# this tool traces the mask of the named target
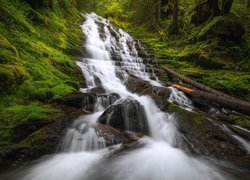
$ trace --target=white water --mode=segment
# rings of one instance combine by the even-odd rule
[[[237,135],[233,132],[225,125],[224,124],[220,127],[225,131],[228,132],[231,136],[237,140],[247,152],[249,155],[250,153],[250,142],[241,137]],[[240,129],[243,129],[239,126],[235,126],[238,127],[240,127]]]
[[[120,29],[116,30],[104,19],[93,13],[86,15],[86,21],[82,27],[87,39],[85,46],[89,57],[83,59],[77,63],[83,71],[88,87],[88,89],[102,85],[107,93],[117,93],[123,98],[133,98],[140,102],[145,110],[150,130],[151,136],[141,141],[145,146],[112,159],[107,158],[110,152],[105,146],[105,141],[93,128],[98,118],[106,107],[102,105],[96,107],[96,112],[91,115],[79,118],[68,130],[62,142],[62,153],[55,156],[37,165],[29,171],[22,180],[118,180],[163,180],[168,179],[172,180],[177,179],[195,180],[202,179],[224,179],[218,170],[207,162],[190,157],[181,150],[175,147],[181,140],[180,136],[177,130],[174,116],[160,111],[153,100],[147,96],[139,96],[128,91],[124,85],[124,80],[131,74],[149,82],[153,85],[162,86],[156,81],[151,79],[156,79],[155,75],[147,73],[146,68],[135,47],[136,45],[132,37]],[[191,103],[185,98],[185,102],[177,100],[179,95],[175,93],[171,100],[176,101],[185,107],[191,108]],[[116,62],[110,54],[120,55],[121,62],[119,62],[121,66],[116,66]],[[105,33],[100,37],[100,31]],[[96,25],[101,23],[103,27]],[[116,37],[110,36],[115,33]],[[114,148],[119,149],[119,146]],[[186,96],[181,95],[182,98]]]
[[[176,103],[181,107],[189,111],[192,111],[193,110],[193,106],[192,101],[191,101],[186,97],[184,93],[173,87],[169,87],[169,88],[171,92],[169,99],[169,102]]]

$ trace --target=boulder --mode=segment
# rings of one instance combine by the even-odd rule
[[[148,82],[133,76],[128,76],[127,80],[125,81],[125,85],[129,91],[133,92],[131,93],[136,93],[140,94],[143,90],[151,86],[153,86]]]
[[[137,132],[145,134],[149,134],[149,129],[146,116],[144,108],[137,100],[130,98],[126,99],[122,99],[118,100],[115,104],[112,105],[99,117],[98,122],[102,123],[103,124],[109,125],[114,128],[124,131],[128,131]]]

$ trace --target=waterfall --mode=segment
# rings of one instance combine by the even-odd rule
[[[134,180],[141,179],[145,180],[182,179],[192,180],[207,179],[225,179],[222,174],[218,169],[205,160],[191,157],[182,150],[178,148],[178,144],[182,141],[178,131],[175,116],[161,111],[156,105],[152,98],[148,96],[143,96],[130,92],[124,84],[126,80],[129,76],[133,76],[148,82],[154,86],[163,86],[157,80],[156,75],[143,63],[143,59],[137,49],[140,45],[128,34],[122,30],[114,27],[105,19],[93,13],[85,15],[86,19],[85,23],[81,26],[86,37],[86,42],[85,47],[88,54],[76,63],[82,70],[86,80],[87,88],[81,91],[85,92],[100,86],[104,88],[108,97],[113,93],[118,94],[121,99],[133,99],[139,102],[145,111],[146,118],[150,132],[148,136],[144,136],[138,143],[142,145],[140,148],[112,157],[112,150],[106,146],[104,138],[101,131],[96,130],[97,121],[103,111],[112,105],[116,105],[117,99],[101,98],[97,99],[97,103],[94,114],[80,117],[68,128],[60,146],[62,151],[53,157],[41,162],[36,165],[25,174],[23,180],[87,180]],[[177,93],[172,88],[172,93],[170,101],[175,101],[183,107],[192,108],[191,103],[183,94]],[[114,151],[119,149],[120,145],[113,146]],[[130,131],[129,126],[126,130]]]

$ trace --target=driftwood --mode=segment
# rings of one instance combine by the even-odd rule
[[[179,74],[176,72],[166,67],[162,68],[170,74],[177,77],[182,81],[195,87],[196,89],[189,88],[181,85],[176,84],[172,85],[174,87],[184,92],[190,96],[193,101],[201,103],[205,103],[217,106],[236,111],[243,114],[250,115],[250,104],[248,101],[244,101],[228,95],[220,92],[209,87],[203,85]]]

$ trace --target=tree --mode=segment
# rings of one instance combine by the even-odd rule
[[[173,34],[178,32],[178,12],[179,12],[178,8],[179,4],[179,0],[174,0],[174,3],[173,16],[172,24],[169,31],[170,34]]]
[[[210,0],[210,4],[212,15],[211,13],[211,17],[215,17],[219,15],[220,13],[219,3],[218,0]]]
[[[247,10],[249,10],[250,8],[250,0],[247,0]]]
[[[229,14],[233,3],[233,0],[222,0],[222,9],[221,14],[224,15]]]

